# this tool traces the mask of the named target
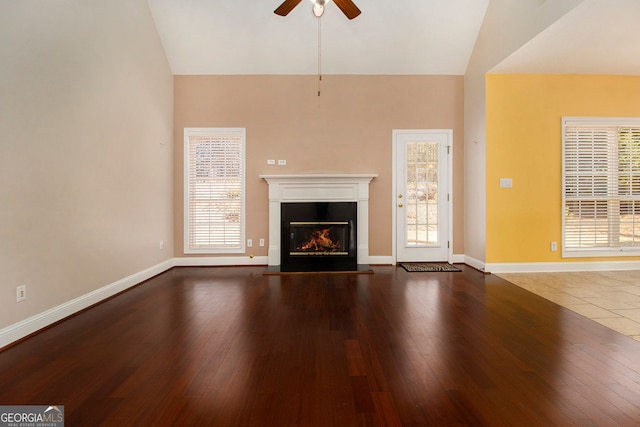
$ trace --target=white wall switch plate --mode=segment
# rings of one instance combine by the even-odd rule
[[[20,302],[26,300],[26,285],[21,285],[23,286],[18,286],[16,289],[16,302]]]
[[[512,178],[500,178],[500,188],[512,188],[513,186]]]

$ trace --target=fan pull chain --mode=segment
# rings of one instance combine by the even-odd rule
[[[321,90],[322,72],[321,65],[322,67],[321,45],[322,35],[321,29],[321,25],[322,17],[318,17],[318,98],[321,94]]]

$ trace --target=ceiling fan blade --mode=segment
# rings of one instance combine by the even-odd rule
[[[276,14],[281,16],[285,16],[289,14],[289,12],[299,4],[302,0],[286,0],[273,12]]]
[[[355,4],[352,0],[333,0],[334,2],[347,17],[347,18],[351,20],[358,16],[361,12],[359,8]]]

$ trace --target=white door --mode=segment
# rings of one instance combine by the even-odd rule
[[[396,262],[449,261],[449,234],[450,200],[449,189],[450,150],[452,135],[452,130],[399,130],[393,132],[396,166],[395,188],[396,232]]]

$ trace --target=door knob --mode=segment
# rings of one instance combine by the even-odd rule
[[[404,196],[401,194],[399,194],[398,197],[400,199]]]
[[[399,208],[403,207],[403,205],[401,202],[399,205],[398,203],[398,207],[401,207]]]

